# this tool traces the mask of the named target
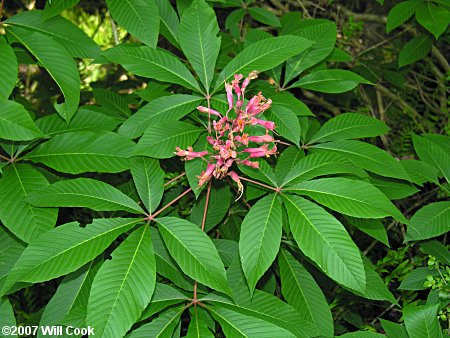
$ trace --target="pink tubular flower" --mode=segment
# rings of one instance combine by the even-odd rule
[[[251,152],[250,154],[250,158],[268,157],[272,155],[275,155],[277,151],[276,145],[270,150],[266,149],[264,150]],[[259,149],[257,148],[256,148],[254,149]]]
[[[240,199],[243,194],[244,188],[242,184],[238,175],[233,171],[232,171],[227,174],[232,178],[232,180],[236,182],[238,186],[238,191],[239,195],[236,201]]]
[[[227,95],[227,99],[229,108],[230,111],[233,107],[234,103],[233,92],[232,94],[233,86],[231,84],[227,83],[225,83],[225,87]]]
[[[272,136],[267,134],[266,135],[258,136],[250,136],[248,137],[248,141],[252,142],[259,143],[273,142],[274,140]]]
[[[186,150],[182,150],[182,149],[178,147],[176,148],[177,152],[176,151],[175,154],[182,157],[185,157],[186,160],[191,160],[195,158],[199,158],[208,155],[208,151],[195,152],[192,147],[188,147],[188,149]]]
[[[199,187],[203,186],[212,176],[216,166],[214,165],[216,164],[208,164],[206,171],[202,172],[200,176],[196,176],[199,178]]]
[[[247,87],[251,80],[253,80],[257,78],[258,76],[258,72],[256,71],[251,71],[248,76],[245,78],[241,87],[243,93],[244,93]]]
[[[219,116],[220,118],[221,114],[215,110],[202,106],[198,106],[197,108],[200,112],[205,113],[207,113],[212,115]]]
[[[234,79],[231,84],[236,93],[238,97],[238,101],[240,99],[242,92],[240,86],[239,88],[239,83],[243,76],[242,74],[234,74]]]
[[[247,166],[257,169],[259,168],[259,162],[254,162],[250,161],[247,159],[243,160],[242,159],[241,163]]]
[[[250,122],[252,125],[256,125],[257,124],[262,126],[266,128],[267,129],[272,130],[276,128],[276,126],[274,122],[270,121],[262,120],[263,119],[252,118]]]

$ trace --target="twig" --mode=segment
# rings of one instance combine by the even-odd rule
[[[177,176],[166,183],[165,182],[164,187],[168,186],[169,185],[179,179],[186,175],[186,174],[184,171],[183,173]]]
[[[240,177],[241,180],[247,181],[254,184],[261,186],[274,191],[276,192],[280,192],[280,190],[279,188],[275,188],[271,186],[264,184],[254,180],[243,177]]]
[[[163,207],[158,211],[151,215],[147,215],[149,216],[145,219],[148,221],[150,221],[152,220],[161,213],[173,204],[175,203],[187,194],[192,191],[192,188],[190,188],[188,189],[173,200]]]

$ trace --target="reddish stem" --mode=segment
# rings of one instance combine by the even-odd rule
[[[182,177],[186,175],[185,171],[184,173],[183,173],[172,179],[166,183],[165,182],[164,187],[169,185]]]
[[[274,191],[278,193],[282,190],[279,188],[275,188],[271,186],[261,183],[257,181],[240,176],[240,179],[258,185]]]
[[[11,163],[12,161],[13,160],[2,155],[0,155],[0,158],[4,159],[6,161]]]
[[[168,208],[170,206],[175,203],[191,191],[192,191],[192,188],[189,188],[173,200],[163,207],[158,211],[151,215],[147,215],[149,216],[145,219],[148,221],[150,221],[152,220],[158,215]]]
[[[0,7],[0,23],[1,25],[2,14],[4,2],[4,0],[1,0]]]
[[[205,204],[203,216],[201,228],[203,232],[205,227],[206,221],[208,208],[209,204],[209,200],[210,198],[212,181],[210,179],[208,186],[207,191]]]

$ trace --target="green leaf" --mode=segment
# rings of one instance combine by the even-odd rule
[[[323,19],[311,19],[309,20],[303,20],[299,22],[295,30],[289,31],[289,34],[297,35],[315,42],[312,46],[298,55],[290,59],[286,63],[286,78],[284,82],[286,84],[302,73],[305,70],[317,64],[324,59],[333,51],[336,41],[337,32],[336,23],[332,21]]]
[[[286,189],[287,191],[291,191],[301,195],[305,195],[310,197],[319,203],[346,215],[363,218],[383,218],[389,216],[393,217],[401,222],[407,223],[407,221],[401,213],[387,197],[371,184],[364,181],[338,177],[332,178],[324,178],[303,182]]]
[[[368,299],[384,301],[388,301],[394,304],[398,305],[397,301],[384,282],[376,271],[370,260],[363,256],[363,262],[365,271],[366,279],[366,287],[363,292],[359,291],[351,291],[360,296]]]
[[[401,290],[424,290],[428,288],[427,286],[424,286],[424,282],[427,281],[427,276],[439,277],[440,275],[438,270],[431,270],[426,267],[418,267],[409,272],[402,281],[398,289]]]
[[[31,166],[27,164],[12,164],[5,168],[0,181],[0,220],[12,233],[25,242],[29,242],[40,234],[50,229],[55,225],[58,213],[58,210],[53,208],[39,208],[29,205],[26,200],[29,195],[34,191],[46,188],[48,186],[48,182],[42,174]]]
[[[379,219],[370,219],[356,218],[348,216],[346,217],[350,224],[365,233],[377,240],[381,242],[387,246],[389,246],[388,234],[381,220]]]
[[[239,251],[242,267],[248,283],[249,288],[252,294],[258,281],[271,265],[275,259],[278,252],[281,239],[282,227],[282,215],[281,202],[276,194],[272,194],[261,199],[252,207],[244,219],[241,228],[241,232],[239,242]]]
[[[108,89],[98,88],[93,88],[93,94],[95,99],[97,103],[112,111],[116,111],[123,116],[127,117],[131,115],[131,112],[128,103],[124,97]]]
[[[380,190],[383,193],[391,200],[397,200],[405,198],[410,196],[420,191],[412,183],[401,181],[395,179],[377,176],[370,176],[370,183]]]
[[[44,207],[85,207],[97,211],[113,211],[120,210],[127,211],[131,213],[143,214],[144,212],[137,203],[114,187],[106,183],[92,179],[84,178],[79,178],[75,179],[67,180],[57,182],[44,189],[34,192],[28,196],[28,202],[33,205]]]
[[[40,145],[24,157],[24,158],[37,163],[42,163],[58,171],[67,173],[76,174],[87,172],[105,172],[114,173],[124,171],[130,169],[130,157],[135,147],[135,143],[121,135],[112,132],[98,133],[87,131],[78,131],[57,135],[48,141]]]
[[[150,303],[147,307],[143,312],[141,316],[141,320],[148,318],[166,308],[172,305],[178,304],[188,300],[189,298],[176,289],[166,284],[156,283],[155,289]]]
[[[258,169],[243,165],[239,165],[239,170],[247,176],[248,176],[259,181],[267,183],[268,185],[276,187],[277,186],[277,182],[275,174],[272,168],[265,160],[261,159],[257,160],[253,162],[259,162],[259,167]]]
[[[282,249],[278,256],[278,262],[280,270],[282,293],[287,302],[295,308],[299,312],[303,319],[315,325],[319,331],[320,334],[326,337],[332,337],[334,332],[332,315],[328,304],[323,293],[311,275],[288,251]]]
[[[252,44],[246,48],[233,59],[222,71],[219,75],[215,85],[214,93],[223,85],[224,81],[228,81],[230,77],[237,73],[241,73],[245,74],[253,70],[264,71],[273,68],[289,58],[303,51],[312,45],[312,42],[304,38],[293,36],[281,36],[260,41]]]
[[[224,218],[227,213],[229,209],[232,198],[232,195],[228,186],[224,186],[222,187],[215,187],[211,189],[207,212],[206,217],[205,227],[204,231],[208,233],[212,229]],[[203,194],[197,201],[191,209],[190,220],[192,223],[197,224],[200,228],[202,223],[206,198],[206,194]]]
[[[432,240],[421,243],[421,250],[424,252],[437,258],[438,261],[445,264],[450,265],[450,253],[446,246],[441,242],[435,240]]]
[[[60,16],[47,19],[45,17],[47,11],[32,10],[34,11],[27,11],[17,14],[5,21],[5,23],[10,25],[24,28],[44,34],[52,38],[66,49],[71,56],[82,58],[94,58],[98,57],[101,51],[99,46],[83,31],[70,21]]]
[[[319,176],[344,173],[345,174],[352,174],[363,178],[367,174],[362,170],[356,167],[350,162],[344,158],[332,153],[325,152],[309,155],[300,159],[291,169],[287,174],[282,183],[281,186],[290,186]]]
[[[59,285],[55,293],[43,311],[42,316],[39,322],[39,326],[52,325],[58,325],[62,324],[65,316],[76,308],[76,305],[80,298],[85,298],[83,292],[88,294],[92,281],[91,267],[94,265],[92,261],[66,276]],[[44,337],[41,331],[37,337]],[[94,272],[98,269],[93,268]],[[88,299],[82,299],[86,301]]]
[[[50,37],[37,31],[31,31],[17,27],[8,27],[7,32],[12,35],[34,55],[39,62],[48,72],[55,81],[61,90],[65,98],[65,102],[58,111],[58,112],[68,123],[77,110],[80,98],[80,80],[78,70],[76,64],[69,53],[60,44]]]
[[[160,122],[174,122],[178,120],[194,110],[205,99],[201,97],[191,95],[179,94],[175,94],[173,95],[165,96],[152,100],[151,102],[140,109],[123,123],[119,129],[119,133],[133,139],[140,136],[153,124]]]
[[[314,115],[305,103],[304,103],[298,99],[292,94],[286,91],[278,92],[270,96],[273,102],[276,102],[276,106],[286,106],[284,107],[291,110],[298,116],[314,116]]]
[[[204,130],[185,122],[174,121],[172,122],[161,122],[151,125],[145,132],[138,144],[134,152],[135,155],[147,156],[157,158],[169,158],[175,156],[176,147],[180,147],[181,149],[185,149],[196,141],[200,134]]]
[[[383,329],[388,337],[391,338],[409,338],[409,336],[404,325],[399,324],[382,319],[380,319],[381,324]]]
[[[405,239],[406,241],[427,239],[438,236],[449,231],[450,231],[450,201],[443,201],[439,202],[435,202],[424,206],[415,213],[410,220]]]
[[[178,84],[198,92],[201,92],[198,84],[193,76],[177,57],[163,50],[155,49],[145,46],[138,47],[130,45],[119,45],[102,53],[110,62],[119,63],[127,70],[136,75],[155,79],[160,81]]]
[[[164,191],[164,172],[159,165],[159,161],[152,159],[141,157],[134,157],[131,161],[131,173],[138,193],[143,203],[149,212],[150,213],[154,212],[161,201]]]
[[[319,149],[322,151],[330,151],[342,155],[347,159],[356,165],[364,169],[385,177],[391,177],[400,179],[409,180],[409,177],[401,165],[400,162],[381,149],[371,144],[359,141],[349,140],[340,140],[312,146],[313,149]]]
[[[408,20],[408,19],[412,17],[418,4],[422,1],[419,0],[411,0],[407,1],[403,1],[395,5],[389,12],[387,17],[386,28],[386,32],[389,33],[394,29],[398,27]]]
[[[350,71],[338,69],[331,69],[329,70],[321,70],[315,71],[303,77],[298,81],[291,85],[289,88],[294,88],[298,87],[315,91],[326,93],[333,93],[333,94],[346,92],[352,90],[359,84],[373,84],[359,75]]]
[[[26,248],[8,277],[1,292],[3,295],[16,281],[23,281],[36,283],[46,281],[69,273],[76,270],[88,262],[92,260],[107,248],[119,235],[135,226],[141,219],[113,218],[110,219],[94,219],[92,223],[83,228],[79,226],[78,222],[67,223],[49,231],[37,238]]]
[[[218,55],[220,50],[221,40],[218,36],[219,28],[214,10],[203,0],[194,0],[191,6],[183,12],[178,29],[178,34],[179,42],[183,52],[197,74],[207,93],[209,93],[209,89],[211,84]]]
[[[159,229],[169,252],[185,273],[192,278],[205,285],[230,295],[231,291],[226,278],[224,266],[214,245],[211,240],[197,225],[185,220],[173,217],[166,217],[157,219]]]
[[[257,21],[266,25],[274,27],[281,27],[281,25],[280,21],[276,15],[269,11],[263,8],[255,7],[251,7],[247,9],[251,17]]]
[[[181,288],[185,290],[192,291],[193,287],[194,281],[183,273],[180,268],[175,261],[171,256],[167,248],[162,239],[161,235],[157,229],[152,227],[151,230],[151,234],[153,246],[155,252],[155,256],[157,267],[157,273],[164,277],[168,279],[176,285]]]
[[[15,318],[13,309],[7,297],[1,297],[0,300],[0,325],[2,328],[7,327],[16,327],[17,323]],[[13,335],[11,334],[6,337],[17,337],[17,335]]]
[[[335,337],[344,338],[386,338],[386,336],[382,334],[377,333],[372,331],[356,331],[354,332],[348,333]]]
[[[0,138],[15,141],[25,141],[43,137],[43,135],[23,106],[16,102],[0,99],[0,104],[2,108],[0,111]]]
[[[251,317],[226,308],[216,306],[206,308],[221,325],[223,331],[226,337],[243,337],[247,338],[254,337],[296,337],[291,332],[274,324],[268,322],[255,317]]]
[[[11,94],[15,86],[18,76],[18,62],[15,55],[13,48],[8,44],[3,36],[0,36],[0,52],[2,56],[0,60],[0,74],[2,74],[0,81],[0,99],[7,99]]]
[[[274,171],[277,179],[277,186],[281,186],[283,182],[287,175],[292,169],[305,155],[303,150],[293,146],[290,146],[283,151],[279,157]]]
[[[359,250],[341,223],[321,207],[307,200],[297,196],[287,195],[283,195],[283,199],[288,213],[289,221],[293,236],[303,253],[314,261],[328,276],[344,286],[359,291],[364,291],[366,281],[364,267]]]
[[[143,325],[129,334],[126,338],[146,338],[150,337],[155,338],[161,338],[172,337],[172,334],[176,326],[179,321],[181,316],[185,309],[185,306],[169,309],[154,319],[149,323]]]
[[[44,15],[45,19],[48,19],[55,16],[59,14],[63,11],[67,9],[69,9],[75,6],[81,0],[50,0],[52,1],[47,1],[45,7],[44,11]]]
[[[159,30],[159,12],[155,0],[105,0],[113,18],[131,34],[152,48],[156,48]]]
[[[145,225],[135,231],[116,249],[111,253],[112,259],[105,262],[100,268],[93,282],[88,303],[87,324],[95,328],[96,334],[106,337],[114,337],[123,336],[140,317],[142,312],[150,302],[155,287],[156,277],[156,267],[150,234],[149,226]]]
[[[238,257],[239,253],[239,247],[238,243],[233,240],[225,239],[213,239],[213,242],[216,247],[223,262],[225,267],[229,267]]]
[[[200,300],[241,314],[247,316],[267,322],[289,331],[297,337],[314,337],[319,334],[313,325],[305,321],[295,309],[275,296],[256,289],[251,299],[248,289],[246,285],[245,279],[239,267],[239,274],[238,278],[242,278],[242,280],[230,280],[233,286],[233,290],[238,297],[234,303],[230,300],[215,293],[210,294]],[[231,268],[227,271],[228,275]]]
[[[427,30],[433,34],[436,39],[437,39],[444,33],[448,26],[450,22],[450,13],[448,9],[444,7],[436,6],[434,3],[426,1],[419,4],[415,12],[416,20]]]
[[[171,4],[169,0],[155,0],[159,10],[160,20],[160,30],[161,34],[169,40],[174,46],[179,47],[179,44],[177,34],[179,23],[178,16]]]
[[[400,52],[399,57],[399,67],[405,66],[415,62],[425,57],[431,51],[432,45],[432,39],[428,35],[424,34],[416,37],[412,39],[405,44]]]
[[[439,308],[439,304],[434,305],[422,305],[424,306],[410,305],[406,306],[403,310],[403,314],[406,327],[410,338],[437,338],[442,337],[442,333],[437,316],[437,312]]]
[[[383,122],[365,115],[354,113],[344,113],[332,118],[325,123],[313,137],[309,140],[308,144],[319,142],[343,140],[357,138],[362,138],[379,136],[387,133],[389,129]]]
[[[415,135],[413,135],[413,140],[414,148],[416,152],[419,156],[421,160],[430,165],[433,166],[439,170],[450,184],[450,152],[443,148],[441,144],[430,139],[431,138],[426,138]]]
[[[206,323],[203,318],[198,315],[199,310],[195,309],[194,314],[191,318],[189,325],[187,335],[184,337],[189,338],[214,338],[214,334],[210,331]]]
[[[282,105],[273,104],[270,110],[264,114],[268,120],[275,122],[276,128],[276,132],[299,147],[300,140],[300,136],[301,130],[297,115],[290,109]]]

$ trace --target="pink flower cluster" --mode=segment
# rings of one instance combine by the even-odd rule
[[[189,160],[202,157],[207,163],[206,170],[198,176],[200,188],[213,177],[220,179],[228,176],[238,184],[240,194],[242,195],[243,187],[239,177],[234,171],[228,171],[234,163],[245,165],[254,168],[259,168],[259,163],[251,159],[271,156],[277,153],[276,145],[269,145],[276,142],[270,133],[276,127],[274,122],[257,118],[260,114],[270,108],[272,101],[264,97],[260,92],[252,98],[245,105],[245,92],[251,80],[257,78],[257,72],[253,70],[244,80],[240,86],[243,74],[235,74],[232,83],[225,83],[228,105],[228,110],[224,116],[217,111],[208,107],[200,106],[196,108],[201,112],[217,117],[212,123],[212,129],[210,135],[206,137],[207,142],[212,145],[213,151],[212,155],[209,151],[194,151],[192,147],[182,150],[177,146],[175,154]],[[265,129],[265,135],[250,135],[248,131],[250,126],[258,126]],[[250,148],[249,143],[254,143],[257,145]],[[238,96],[236,102],[233,92]]]

